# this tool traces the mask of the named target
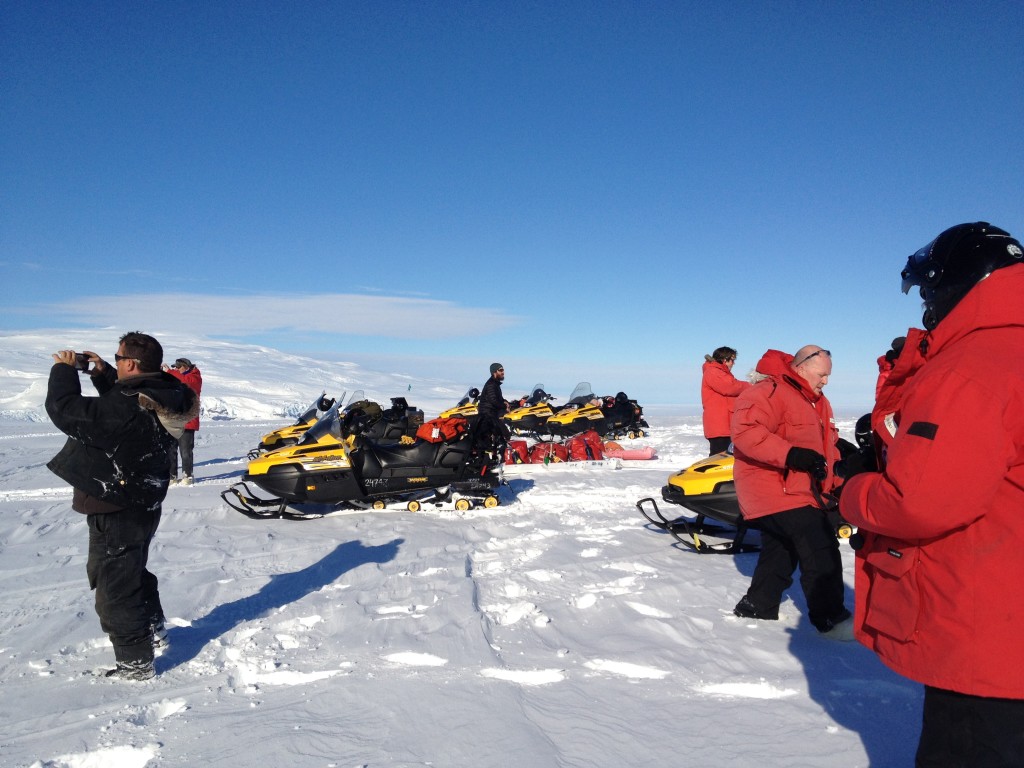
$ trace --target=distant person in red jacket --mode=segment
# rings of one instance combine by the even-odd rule
[[[828,639],[853,640],[852,616],[844,604],[844,586],[841,557],[833,524],[823,505],[823,494],[836,486],[832,468],[839,458],[838,435],[831,406],[823,392],[833,368],[829,350],[810,344],[792,355],[776,350],[768,350],[757,364],[757,371],[768,376],[738,396],[732,423],[734,454],[734,480],[741,513],[746,520],[756,520],[761,532],[762,547],[748,590],[733,610],[738,617],[777,621],[782,594],[791,586],[798,565],[810,623]]]
[[[951,227],[910,257],[902,273],[904,291],[917,286],[924,301],[923,330],[913,328],[881,389],[871,421],[884,461],[880,472],[848,473],[839,505],[843,518],[859,527],[863,543],[856,556],[856,635],[891,668],[926,687],[916,766],[1024,766],[1024,667],[1019,660],[1024,641],[1024,307],[1024,250],[1007,232],[982,221]]]
[[[194,452],[195,434],[199,427],[199,419],[198,415],[185,425],[184,431],[178,441],[181,458],[182,476],[180,480],[180,485],[189,486],[193,485]],[[201,371],[187,358],[181,357],[175,360],[173,366],[164,365],[163,369],[184,383],[196,394],[197,398],[201,395],[202,381]],[[178,451],[173,451],[172,456],[172,463],[170,467],[170,483],[174,485],[179,483],[178,476]]]
[[[731,441],[730,434],[730,423],[737,396],[751,385],[748,381],[737,380],[731,372],[737,357],[737,350],[724,346],[716,349],[711,356],[705,356],[706,360],[703,366],[701,393],[703,409],[703,423],[704,433],[709,442],[710,451],[709,456],[726,451]]]

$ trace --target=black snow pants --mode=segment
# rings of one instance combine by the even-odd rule
[[[816,507],[808,506],[780,512],[757,519],[761,533],[762,547],[747,595],[760,614],[776,616],[783,594],[792,584],[795,568],[800,567],[800,583],[806,599],[810,622],[820,631],[827,631],[836,622],[849,615],[844,606],[844,587],[841,558],[836,537],[824,511]]]
[[[158,590],[158,580],[147,568],[149,548],[161,518],[160,504],[151,509],[128,509],[110,513],[88,515],[89,539],[87,570],[90,587],[95,590],[95,607],[103,630],[111,639],[117,661],[149,661],[153,660],[152,625],[164,618]]]

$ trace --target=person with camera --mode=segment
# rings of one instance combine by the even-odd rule
[[[1024,667],[1016,662],[1024,635],[1024,599],[1020,584],[1024,566],[1024,319],[1024,252],[1019,241],[987,222],[973,222],[950,227],[909,258],[901,274],[904,292],[917,287],[924,302],[923,329],[912,328],[879,394],[871,418],[878,451],[847,469],[840,509],[844,518],[858,527],[862,542],[856,557],[856,636],[893,670],[925,686],[921,729],[916,766],[1024,766]]]
[[[852,618],[844,603],[842,564],[833,522],[823,499],[837,484],[832,470],[839,457],[839,438],[830,403],[823,393],[833,367],[829,350],[809,344],[793,355],[769,349],[755,368],[766,377],[737,396],[731,427],[734,452],[734,479],[740,510],[745,519],[755,522],[761,533],[761,550],[748,591],[733,609],[736,616],[777,621],[783,594],[792,584],[797,565],[811,623],[825,638],[841,640],[852,640]]]
[[[106,676],[128,680],[145,680],[154,677],[154,637],[163,631],[164,616],[156,578],[147,568],[149,547],[160,523],[162,502],[167,492],[169,458],[186,423],[198,414],[198,399],[188,387],[160,369],[163,351],[156,338],[134,331],[121,336],[113,366],[94,353],[63,350],[54,354],[45,406],[54,425],[69,437],[64,447],[46,466],[73,488],[72,510],[86,515],[89,537],[86,571],[90,588],[95,590],[95,606],[102,628],[113,644],[116,665]],[[78,372],[87,373],[98,396],[83,396]]]
[[[180,450],[182,474],[180,484],[184,486],[191,486],[193,482],[193,474],[195,435],[200,424],[198,415],[185,425],[184,431],[178,441],[178,450],[172,452],[172,459],[170,467],[170,484],[175,485],[179,483],[178,476],[178,454]],[[176,359],[173,366],[162,365],[162,369],[184,383],[200,398],[202,385],[202,376],[200,370],[187,358],[181,357]]]

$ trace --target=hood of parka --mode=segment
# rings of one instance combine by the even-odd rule
[[[164,429],[176,439],[180,438],[187,423],[199,415],[199,399],[193,391],[172,375],[164,372],[142,374],[118,381],[123,396],[137,397],[139,407],[151,411],[157,417]]]
[[[926,337],[927,348],[926,357],[934,356],[937,352],[970,334],[982,330],[995,328],[1024,327],[1024,302],[1020,301],[1024,293],[1024,263],[997,270],[974,286]]]
[[[813,391],[807,381],[800,377],[792,367],[794,356],[778,350],[771,349],[764,353],[755,368],[756,372],[769,377],[777,383],[787,382],[801,391],[813,404],[821,397]]]

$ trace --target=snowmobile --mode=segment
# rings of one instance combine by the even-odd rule
[[[252,459],[265,452],[289,445],[293,445],[299,441],[303,433],[315,423],[319,415],[326,411],[335,403],[335,399],[326,397],[326,390],[301,413],[294,423],[263,435],[257,448],[249,451],[248,458]],[[344,401],[344,393],[340,399]]]
[[[573,391],[566,406],[549,418],[544,427],[545,432],[555,436],[570,437],[592,429],[604,438],[613,439],[624,437],[631,439],[644,436],[649,425],[643,418],[642,409],[636,401],[631,399],[622,391],[613,396],[596,397],[589,382],[580,382]]]
[[[728,450],[701,460],[671,475],[662,490],[662,499],[667,503],[679,505],[696,516],[691,519],[686,514],[670,519],[664,515],[653,498],[645,498],[638,501],[635,506],[651,524],[670,533],[678,542],[700,553],[734,554],[759,551],[760,547],[745,540],[748,529],[757,529],[757,521],[747,521],[741,514],[734,484],[734,460],[731,444]],[[849,538],[854,531],[849,524],[839,519],[834,498],[821,492],[819,485],[815,493],[819,504],[829,516],[838,538]],[[728,539],[724,542],[713,543],[703,540],[703,536]]]
[[[461,512],[479,504],[489,509],[500,504],[494,490],[500,483],[501,462],[492,446],[480,444],[465,420],[460,418],[438,419],[420,426],[416,438],[404,437],[397,443],[378,443],[358,433],[348,433],[344,430],[358,426],[358,419],[352,419],[347,427],[336,403],[305,433],[299,443],[266,453],[252,460],[241,480],[220,494],[230,507],[252,518],[312,519],[345,509],[384,509],[398,504],[415,513],[425,504],[450,505]],[[252,484],[270,496],[260,496],[250,488]]]
[[[517,406],[504,415],[503,420],[513,434],[538,436],[547,421],[556,412],[550,404],[555,398],[545,391],[543,384],[538,383],[530,390],[530,394],[513,403]]]
[[[469,389],[463,397],[458,402],[456,406],[440,413],[439,418],[461,417],[466,419],[472,427],[474,426],[479,416],[478,409],[478,402],[480,394],[479,389],[474,387]]]
[[[745,541],[747,530],[757,526],[746,521],[740,513],[733,477],[734,458],[730,450],[699,461],[671,475],[662,490],[662,500],[681,506],[696,516],[691,520],[685,514],[672,519],[665,517],[653,498],[643,498],[636,503],[637,509],[653,525],[670,533],[676,540],[699,553],[733,554],[759,551],[759,546]],[[724,543],[710,543],[703,540],[702,536],[731,539]],[[719,523],[708,523],[708,518]]]

